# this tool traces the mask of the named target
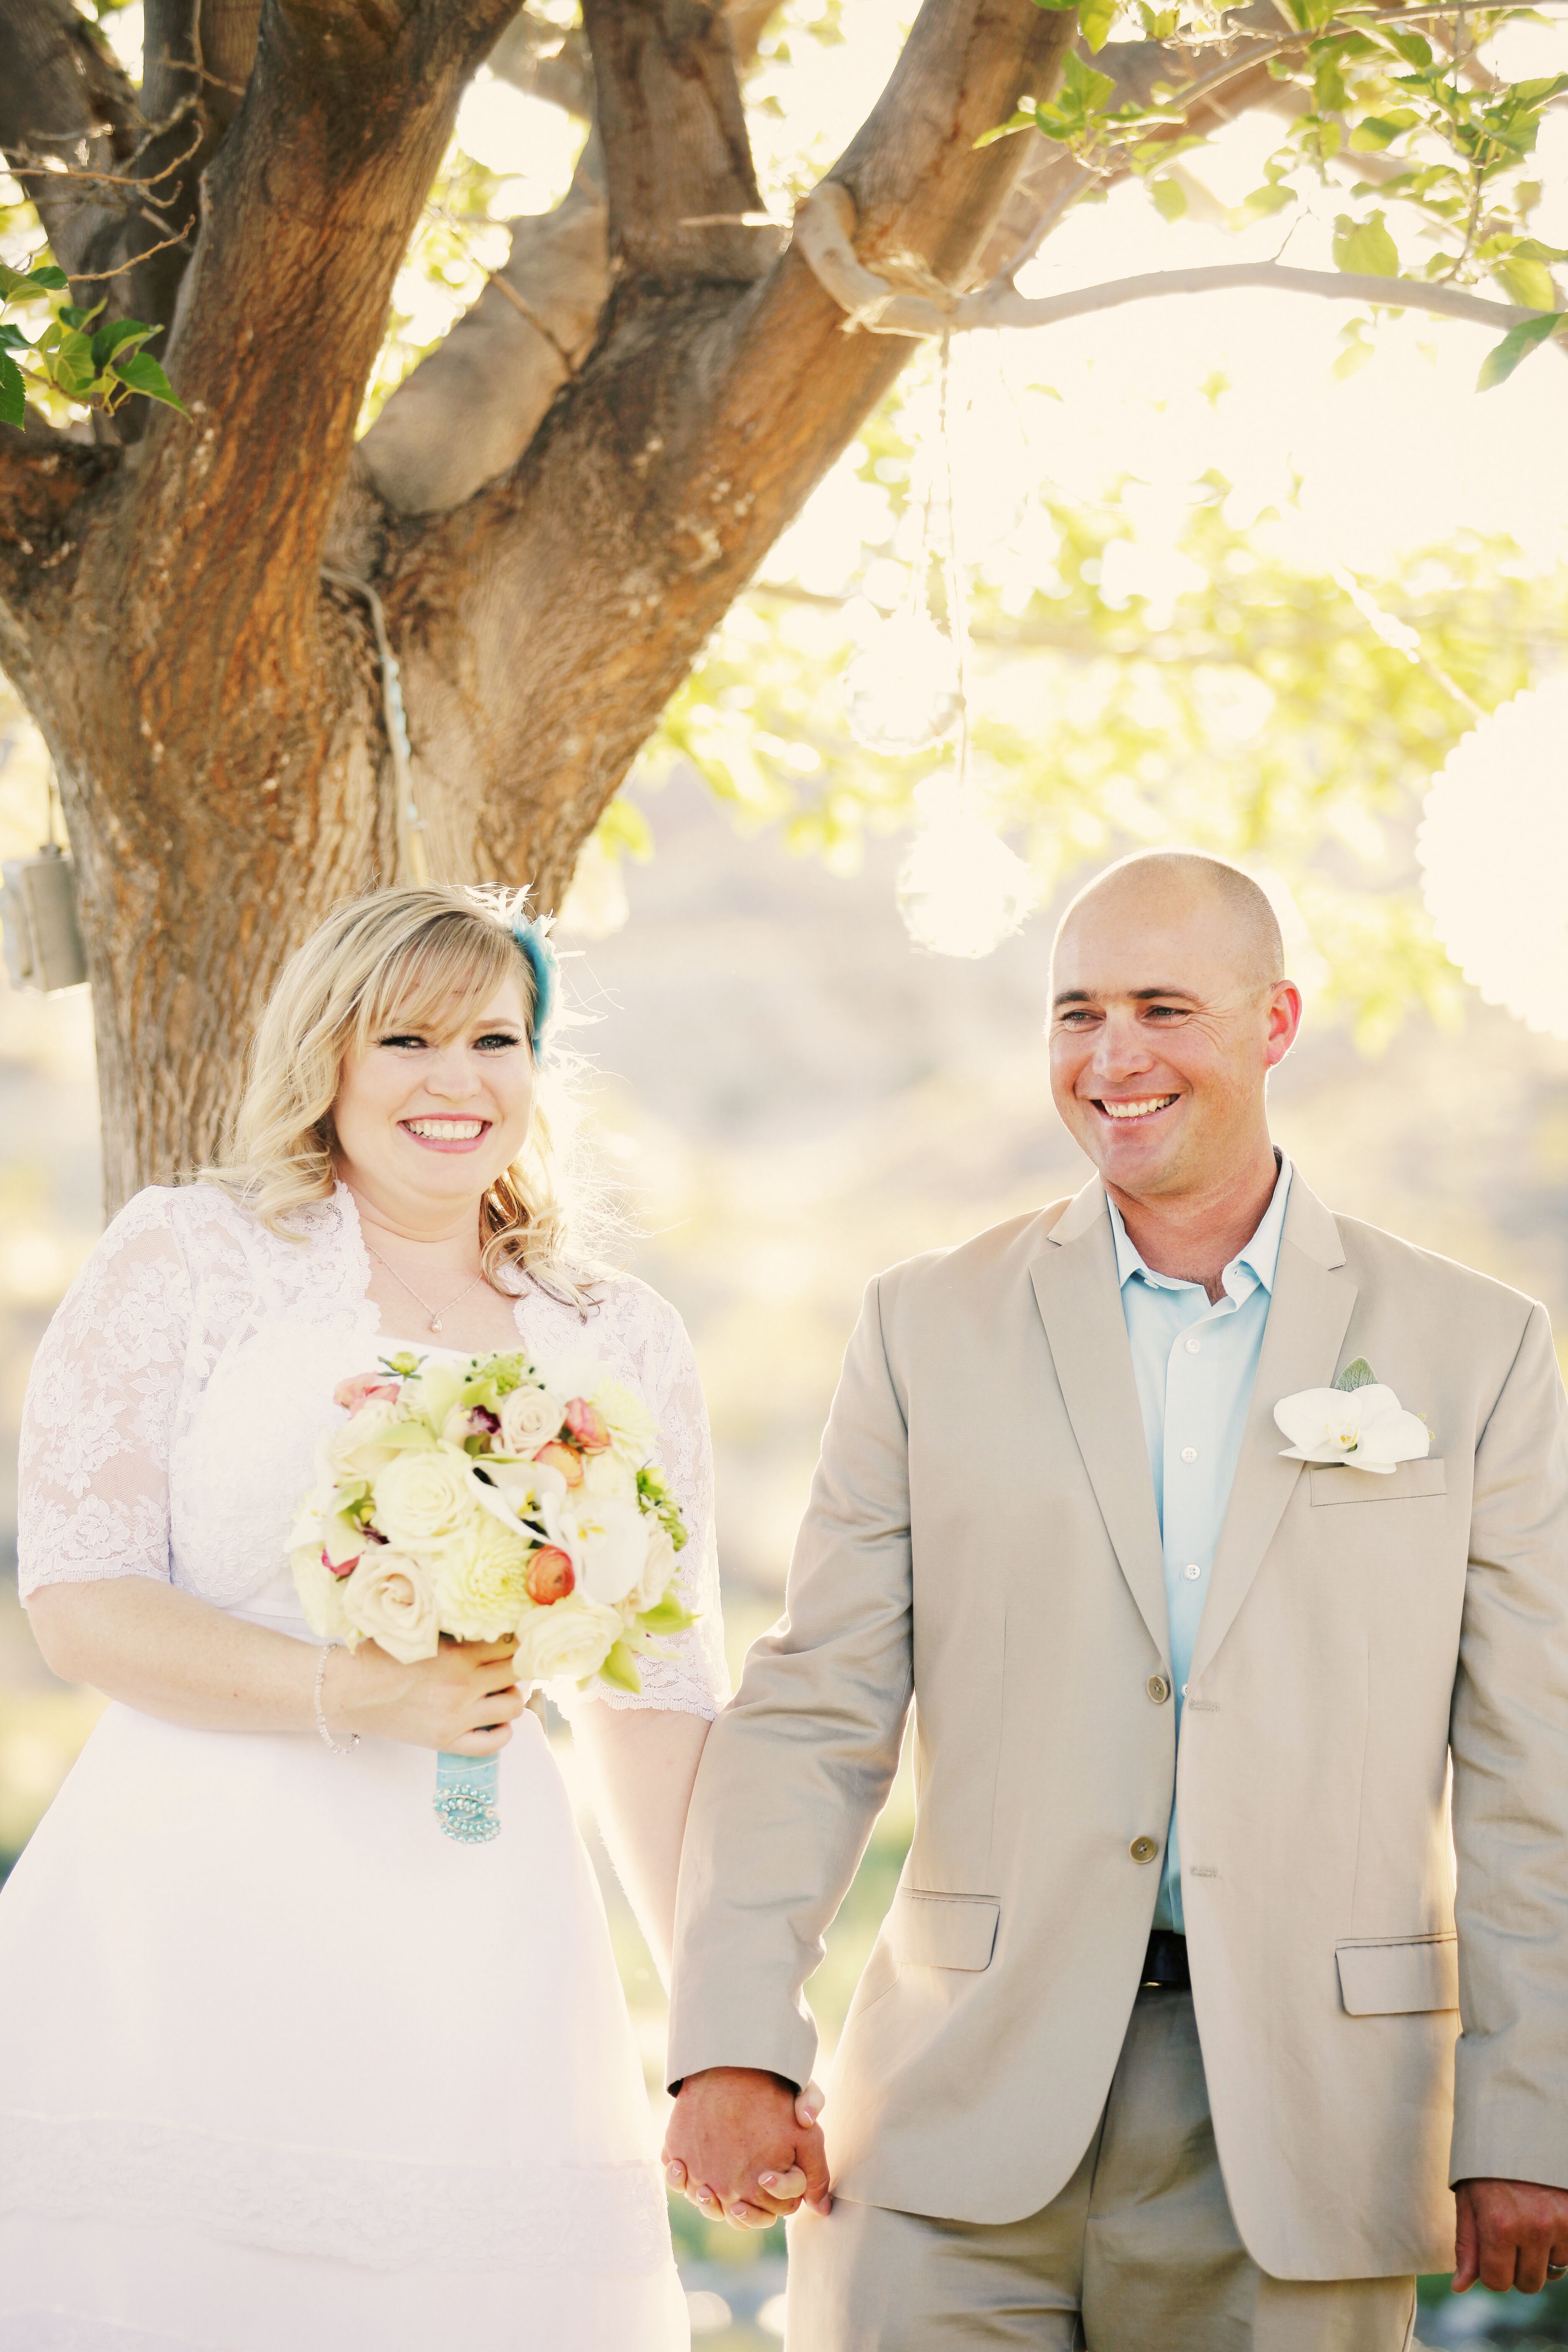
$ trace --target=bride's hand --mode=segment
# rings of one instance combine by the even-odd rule
[[[512,1738],[511,1725],[525,1705],[514,1675],[515,1642],[457,1643],[443,1639],[437,1655],[405,1666],[370,1640],[353,1650],[334,1650],[329,1658],[322,1693],[322,1709],[331,1728],[461,1755],[484,1756],[496,1752]]]

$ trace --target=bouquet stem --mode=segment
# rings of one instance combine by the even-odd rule
[[[462,1843],[486,1843],[500,1835],[499,1807],[499,1755],[470,1757],[438,1751],[434,1806],[440,1830],[448,1837]]]

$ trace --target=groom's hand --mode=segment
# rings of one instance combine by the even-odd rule
[[[757,2070],[719,2067],[686,2078],[673,2107],[664,2149],[667,2179],[711,2219],[719,2213],[738,2228],[766,2228],[782,2215],[793,2214],[803,2201],[823,2215],[831,2210],[830,2187],[820,2126],[821,2094],[813,2084],[798,2095],[784,2078]]]
[[[1500,2293],[1515,2287],[1525,2294],[1539,2292],[1550,2275],[1562,2275],[1568,2260],[1568,2191],[1559,2188],[1502,2179],[1480,2178],[1459,2182],[1456,2188],[1457,2223],[1454,2292],[1462,2294],[1479,2280],[1489,2290]]]

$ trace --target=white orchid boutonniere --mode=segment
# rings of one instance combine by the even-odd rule
[[[1428,1426],[1415,1414],[1402,1408],[1394,1392],[1378,1381],[1365,1359],[1357,1359],[1338,1376],[1332,1388],[1307,1390],[1280,1400],[1273,1411],[1277,1425],[1291,1443],[1282,1452],[1283,1457],[1318,1465],[1338,1464],[1378,1475],[1390,1475],[1400,1463],[1426,1457],[1431,1441]]]

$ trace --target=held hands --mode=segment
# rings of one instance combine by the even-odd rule
[[[1489,2290],[1500,2293],[1514,2287],[1525,2294],[1540,2292],[1550,2273],[1560,2274],[1568,2263],[1568,2189],[1509,2179],[1483,2178],[1460,2181],[1455,2189],[1457,2210],[1455,2293],[1464,2293],[1479,2280]]]
[[[814,2083],[798,2094],[777,2075],[746,2068],[716,2068],[690,2076],[683,2084],[671,2115],[664,2148],[667,2179],[711,2220],[722,2215],[734,2228],[768,2228],[779,2216],[795,2214],[803,2201],[822,2216],[831,2210],[828,2173],[819,2123],[824,2095]]]
[[[444,1637],[435,1656],[403,1665],[372,1640],[354,1650],[333,1651],[329,1658],[322,1691],[322,1709],[331,1728],[475,1758],[495,1753],[512,1738],[511,1724],[526,1705],[514,1679],[514,1639],[490,1643],[455,1643]]]

